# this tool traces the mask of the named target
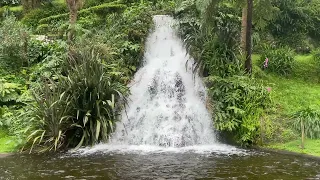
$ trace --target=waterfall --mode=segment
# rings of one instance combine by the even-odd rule
[[[206,93],[205,88],[199,76],[192,73],[192,68],[193,60],[187,53],[181,41],[176,34],[174,19],[169,16],[159,15],[154,17],[155,28],[147,40],[146,45],[146,49],[143,67],[137,72],[130,86],[131,94],[129,98],[130,103],[122,116],[122,121],[117,124],[117,129],[111,140],[114,143],[118,143],[134,145],[151,145],[169,147],[180,147],[198,145],[211,144],[217,142],[214,134],[212,120],[205,106]]]
[[[100,151],[130,151],[134,150],[143,151],[166,151],[171,150],[181,152],[181,150],[189,150],[205,152],[234,153],[233,151],[240,152],[234,147],[221,144],[217,142],[214,131],[213,122],[209,112],[206,108],[206,89],[200,77],[192,72],[193,60],[188,54],[181,40],[177,34],[175,21],[172,17],[164,15],[158,15],[153,18],[155,25],[146,42],[146,47],[143,65],[136,74],[130,85],[131,94],[128,99],[129,103],[126,109],[122,112],[121,121],[117,122],[115,131],[111,136],[109,144],[101,144],[91,148],[87,148],[79,150],[85,154]]]

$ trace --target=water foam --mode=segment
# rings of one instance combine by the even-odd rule
[[[213,126],[212,119],[206,108],[206,92],[205,87],[199,76],[192,73],[193,60],[187,53],[180,38],[176,35],[175,21],[172,17],[163,15],[154,16],[155,29],[149,36],[146,43],[146,49],[143,67],[138,71],[130,85],[131,94],[129,106],[122,114],[122,120],[116,124],[116,131],[112,135],[109,144],[101,144],[91,148],[87,148],[77,151],[82,154],[98,152],[121,152],[125,151],[148,152],[193,152],[204,153],[211,152],[233,154],[236,152],[243,152],[236,148],[231,146],[220,144],[216,139]]]

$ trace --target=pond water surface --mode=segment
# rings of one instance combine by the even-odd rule
[[[0,179],[28,179],[32,180],[45,179],[145,179],[264,179],[298,179],[320,179],[320,163],[317,161],[297,156],[253,151],[246,151],[245,153],[231,154],[209,153],[181,152],[119,152],[95,153],[84,155],[77,155],[63,154],[51,156],[37,155],[15,155],[0,159]]]

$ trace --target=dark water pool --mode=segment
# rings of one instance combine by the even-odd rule
[[[126,180],[137,179],[263,179],[286,179],[290,180],[299,179],[320,179],[320,162],[313,160],[291,155],[258,152],[252,152],[246,155],[201,154],[187,153],[115,153],[93,154],[85,156],[73,156],[57,155],[53,156],[25,155],[16,155],[0,159],[0,179],[28,179],[32,180],[45,179],[122,179]]]

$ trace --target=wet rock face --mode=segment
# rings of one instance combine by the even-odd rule
[[[148,91],[150,95],[151,100],[157,95],[158,91],[158,82],[160,70],[158,70],[157,69],[156,74],[153,78],[151,83],[148,87]]]
[[[167,97],[172,98],[176,97],[179,101],[182,101],[183,99],[182,97],[186,94],[186,90],[181,77],[177,71],[174,75],[175,76],[174,80],[175,81],[171,83],[173,84],[169,84],[165,82],[159,82],[159,71],[158,69],[157,73],[152,80],[152,81],[148,87],[148,92],[150,95],[151,100],[160,92],[167,95]]]
[[[177,99],[180,101],[184,100],[181,98],[186,94],[186,90],[181,77],[178,73],[176,73],[175,80],[175,91],[177,94]]]

